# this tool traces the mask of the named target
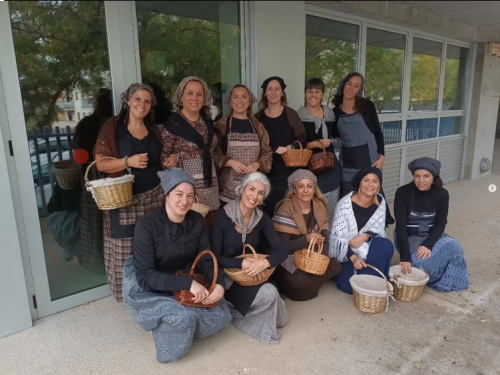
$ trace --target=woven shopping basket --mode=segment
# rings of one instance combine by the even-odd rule
[[[195,196],[195,201],[192,205],[191,210],[195,211],[199,213],[204,217],[210,212],[210,206],[198,203],[198,201],[199,201],[197,196]]]
[[[318,252],[314,251],[314,247],[316,244],[317,237],[314,237],[310,243],[308,249],[296,251],[294,255],[296,267],[300,269],[305,272],[317,275],[323,275],[326,271],[330,262],[330,258],[322,253],[323,247],[323,243],[319,243],[318,248]]]
[[[319,175],[325,172],[334,168],[334,157],[332,152],[326,152],[326,148],[323,148],[323,151],[320,155],[319,153],[312,155],[309,161],[308,166],[309,170],[313,172],[314,174]]]
[[[413,267],[411,272],[405,275],[402,274],[400,265],[390,267],[389,273],[390,279],[394,289],[394,298],[404,302],[414,302],[419,299],[429,279],[429,275],[425,270]]]
[[[392,297],[393,291],[393,287],[382,272],[376,268],[368,264],[365,264],[379,273],[383,278],[383,279],[376,276],[363,274],[358,275],[355,268],[354,270],[354,274],[349,280],[353,290],[354,304],[357,309],[363,312],[368,313],[375,314],[387,311],[389,302],[389,297]]]
[[[267,281],[276,268],[274,268],[263,270],[264,278],[259,280],[256,277],[250,276],[241,269],[235,268],[228,268],[224,270],[228,277],[237,283],[242,286],[252,286],[261,284]],[[243,254],[234,258],[240,258],[247,259],[245,258],[256,259],[265,259],[269,256],[265,254],[258,254],[252,246],[246,243],[243,248]],[[251,250],[253,254],[247,254],[246,251],[247,247]]]
[[[176,276],[187,276],[191,278],[195,281],[199,283],[207,289],[211,294],[215,287],[218,274],[218,263],[214,253],[209,250],[205,250],[198,254],[191,267],[189,274],[176,274]],[[211,284],[203,275],[195,273],[195,268],[198,262],[205,254],[211,255],[214,265],[214,275]],[[220,301],[208,305],[204,305],[199,302],[197,303],[193,302],[194,296],[189,290],[182,290],[180,291],[174,291],[173,293],[176,299],[180,304],[185,306],[204,307],[216,307]]]
[[[287,167],[306,167],[313,152],[307,149],[303,149],[301,142],[295,140],[294,144],[299,142],[300,149],[290,149],[285,153],[281,155]]]
[[[73,160],[62,160],[64,161],[52,162],[51,170],[55,177],[59,186],[64,190],[72,190],[80,186],[81,176],[81,170],[79,165]]]
[[[104,178],[92,181],[88,181],[88,174],[90,169],[96,162],[95,160],[87,167],[84,179],[85,179],[87,191],[90,191],[97,205],[100,210],[108,210],[126,207],[131,205],[132,201],[132,185],[135,177],[131,174],[130,168],[127,168],[128,173],[123,176],[115,178]],[[115,159],[117,158],[107,157],[105,159]]]

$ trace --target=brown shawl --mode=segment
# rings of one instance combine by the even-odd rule
[[[308,229],[302,213],[300,209],[300,205],[296,196],[295,195],[290,199],[284,200],[279,206],[273,218],[273,223],[276,231],[286,233],[297,235],[308,235]],[[324,230],[328,231],[328,210],[325,204],[317,198],[313,198],[312,202],[314,217],[316,221],[316,226],[314,229],[316,233],[320,233]]]

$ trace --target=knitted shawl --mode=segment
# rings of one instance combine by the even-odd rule
[[[343,198],[337,203],[330,233],[330,241],[329,256],[335,258],[340,262],[344,262],[348,261],[347,257],[347,253],[349,245],[349,241],[356,236],[368,232],[372,232],[381,237],[386,238],[385,228],[386,218],[386,202],[382,195],[378,194],[380,202],[379,206],[375,212],[362,229],[358,231],[356,219],[352,207],[351,198],[354,192],[351,192]],[[352,251],[359,257],[366,261],[369,249],[369,243],[365,242],[358,248],[351,247]]]

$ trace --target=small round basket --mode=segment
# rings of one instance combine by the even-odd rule
[[[281,155],[287,167],[306,167],[312,155],[313,151],[312,150],[302,149],[302,145],[298,140],[293,143],[298,143],[301,149],[290,149],[285,153]]]
[[[411,272],[405,275],[402,274],[400,265],[390,267],[389,273],[390,279],[394,289],[394,298],[404,302],[414,302],[419,299],[429,279],[429,275],[425,270],[413,267]]]
[[[210,294],[215,289],[216,282],[218,275],[218,265],[217,260],[213,252],[209,250],[204,250],[200,252],[192,264],[189,274],[176,274],[176,276],[187,276],[204,286]],[[203,275],[195,273],[195,268],[198,262],[204,254],[208,254],[212,257],[214,266],[214,274],[212,282],[208,281]],[[183,290],[179,291],[174,291],[173,293],[177,301],[182,305],[186,306],[203,307],[210,308],[218,306],[219,301],[208,305],[204,305],[200,302],[197,303],[193,302],[194,296],[189,290]]]
[[[55,177],[59,186],[64,190],[72,190],[80,186],[81,176],[81,171],[79,165],[75,161],[71,160],[62,160],[64,161],[52,162],[51,170]]]
[[[387,311],[389,302],[389,297],[392,297],[393,291],[393,287],[382,272],[376,268],[368,264],[365,264],[379,273],[383,278],[371,275],[361,274],[362,275],[357,274],[356,269],[354,269],[355,273],[349,280],[353,289],[354,305],[359,311],[367,313],[375,314]]]
[[[322,253],[323,247],[323,243],[318,244],[318,251],[314,251],[314,246],[316,245],[316,241],[317,237],[315,237],[309,245],[308,249],[296,251],[294,255],[296,267],[302,270],[302,271],[316,275],[323,275],[326,271],[330,262],[330,258]]]
[[[195,203],[192,204],[191,210],[195,211],[199,213],[204,217],[210,212],[210,206],[198,203],[198,201],[199,201],[197,196],[195,196]]]
[[[92,181],[88,181],[88,174],[90,169],[97,161],[93,161],[86,169],[85,178],[85,185],[88,191],[90,191],[97,205],[100,210],[110,210],[130,206],[132,202],[132,186],[134,178],[129,167],[127,170],[129,174],[115,178],[104,178]],[[114,159],[116,158],[106,157],[105,159]]]
[[[274,268],[264,270],[264,278],[259,280],[254,277],[247,275],[242,269],[234,268],[228,268],[224,270],[228,277],[234,281],[238,284],[242,286],[252,286],[261,284],[266,282],[275,270],[275,266]],[[258,254],[252,246],[248,244],[245,244],[242,255],[235,257],[236,258],[240,258],[247,259],[245,258],[256,259],[265,259],[269,256],[265,254]],[[251,250],[253,254],[247,254],[246,251],[247,247]]]

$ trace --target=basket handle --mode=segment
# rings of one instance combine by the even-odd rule
[[[249,244],[245,244],[243,248],[243,255],[246,255],[246,248],[250,248],[250,249],[252,252],[254,256],[254,258],[257,258],[257,254],[254,248]]]
[[[300,149],[303,150],[303,149],[302,145],[300,141],[296,140],[297,141],[294,141],[292,145],[296,143],[299,143]]]
[[[308,250],[306,254],[306,257],[309,258],[311,254],[311,253],[316,252],[319,254],[322,254],[323,250],[323,246],[324,242],[320,242],[316,243],[317,239],[318,236],[316,236],[311,243],[313,243],[313,245],[310,249],[309,247]],[[315,248],[317,248],[317,251],[315,251]]]
[[[307,250],[308,252],[313,250],[314,248],[315,243],[316,245],[317,236],[315,236],[311,242],[310,242],[308,247]],[[307,236],[306,237],[307,239]]]
[[[218,275],[218,263],[216,258],[213,252],[209,250],[203,250],[203,251],[199,253],[192,264],[190,271],[190,275],[194,275],[195,268],[199,260],[206,254],[210,254],[213,260],[214,268],[214,274],[212,282],[210,287],[208,291],[210,293],[214,290],[216,282]]]
[[[198,203],[199,203],[199,200],[196,194],[195,197],[195,202]]]
[[[369,264],[365,263],[367,267],[369,267],[373,269],[379,273],[382,276],[386,283],[386,286],[388,294],[390,294],[390,285],[386,277],[380,270],[373,266]],[[356,273],[356,268],[354,268],[354,273]]]
[[[90,169],[93,165],[97,163],[97,160],[94,160],[94,161],[90,163],[86,169],[85,175],[84,178],[87,184],[89,182],[88,178],[88,174],[90,170]],[[99,160],[109,159],[111,160],[115,160],[118,158],[110,157],[105,156],[107,157],[103,157]],[[131,173],[131,169],[129,168],[127,168],[127,171],[130,175]]]

